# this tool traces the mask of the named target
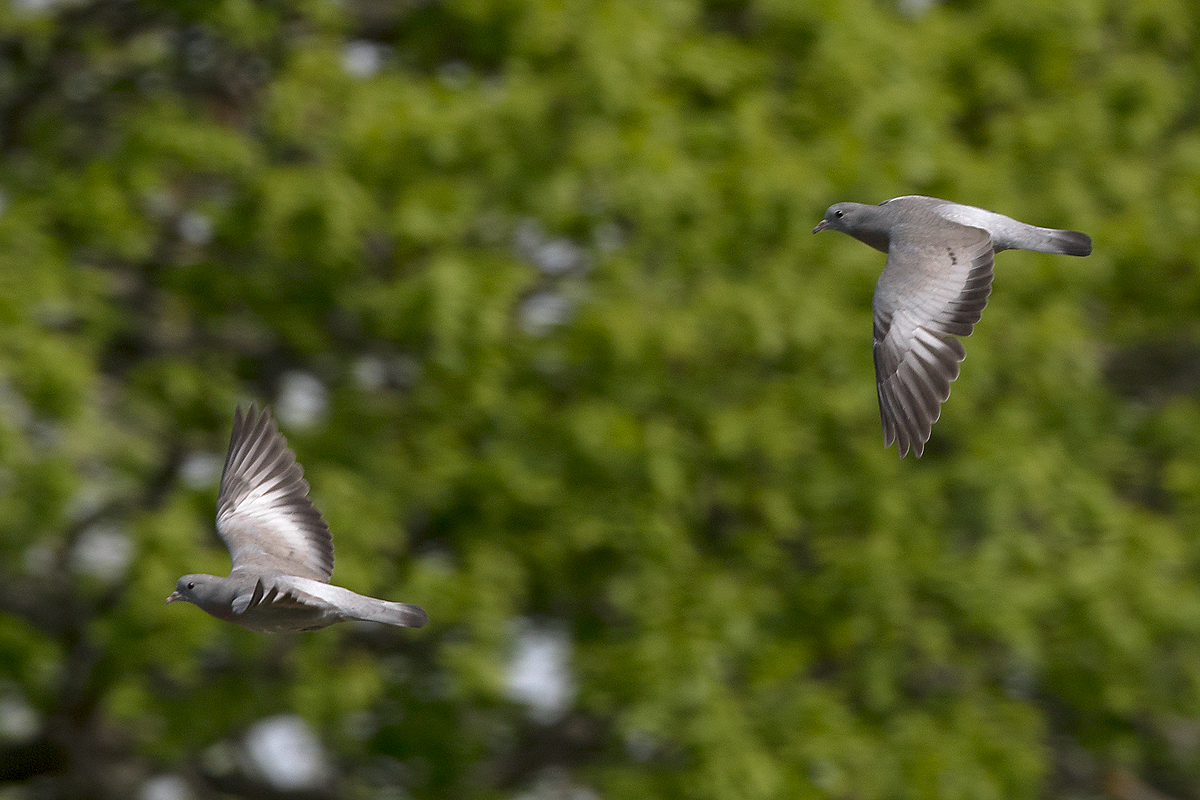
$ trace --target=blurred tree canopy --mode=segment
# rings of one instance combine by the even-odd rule
[[[1180,0],[945,0],[709,0],[177,0],[10,0],[0,5],[0,799],[169,797],[534,798],[1200,798],[1200,129],[1200,6]],[[1006,252],[997,259],[995,292],[923,460],[899,460],[881,445],[870,349],[870,296],[883,256],[847,238],[809,234],[830,202],[936,194],[1094,236],[1096,252],[1085,260]],[[262,637],[164,601],[179,573],[228,569],[212,527],[216,484],[235,404],[258,400],[273,405],[335,536],[339,585],[425,606],[432,624],[421,632],[348,626],[301,636]],[[323,781],[290,788],[242,766],[249,730],[282,714],[301,717],[331,760]],[[530,640],[557,671],[521,694],[513,666]]]

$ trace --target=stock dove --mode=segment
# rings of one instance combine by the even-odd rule
[[[969,336],[980,319],[991,290],[994,254],[1008,248],[1086,257],[1092,250],[1091,239],[1083,233],[1032,226],[981,208],[923,196],[902,196],[874,206],[845,201],[831,206],[812,232],[839,230],[887,254],[886,264],[876,286],[873,303],[874,330],[873,350],[885,447],[896,441],[901,458],[911,450],[920,457],[965,356],[963,344],[953,336]]]
[[[270,633],[317,630],[346,620],[365,620],[406,627],[423,627],[428,617],[419,606],[371,598],[329,584],[334,558],[329,527],[307,495],[309,488],[302,469],[265,407],[260,414],[252,404],[246,416],[237,408],[217,503],[216,529],[230,551],[232,570],[228,578],[198,573],[182,576],[166,602],[187,601],[219,619],[229,621],[255,631]]]

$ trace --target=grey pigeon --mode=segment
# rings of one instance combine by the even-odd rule
[[[371,598],[329,584],[335,558],[328,526],[307,495],[309,488],[295,457],[265,407],[260,414],[253,405],[244,416],[240,407],[235,412],[230,444],[218,495],[216,528],[231,553],[232,569],[228,578],[198,573],[182,576],[166,602],[188,601],[215,617],[257,631],[269,633],[317,630],[346,620],[363,620],[408,627],[423,627],[428,617],[419,606]]]
[[[984,209],[924,196],[904,196],[884,201],[876,206],[843,201],[830,207],[813,232],[836,229],[888,254],[886,264],[876,286],[873,303],[874,328],[873,349],[885,447],[896,441],[901,458],[911,449],[919,458],[937,419],[966,353],[961,342],[953,336],[969,336],[981,316],[991,290],[994,253],[1010,248],[1086,257],[1092,250],[1091,238],[1081,232],[1035,227]]]

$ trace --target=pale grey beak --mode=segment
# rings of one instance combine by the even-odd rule
[[[827,229],[829,226],[828,220],[823,219],[814,227],[813,232],[815,234]]]
[[[169,604],[173,602],[180,601],[184,600],[183,596],[177,591],[175,591],[167,597],[165,603]]]

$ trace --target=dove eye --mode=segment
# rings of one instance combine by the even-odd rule
[[[189,590],[194,588],[195,585],[194,582],[190,582],[186,585]]]
[[[834,212],[835,217],[839,218],[843,218],[844,212],[840,210],[838,210]]]

